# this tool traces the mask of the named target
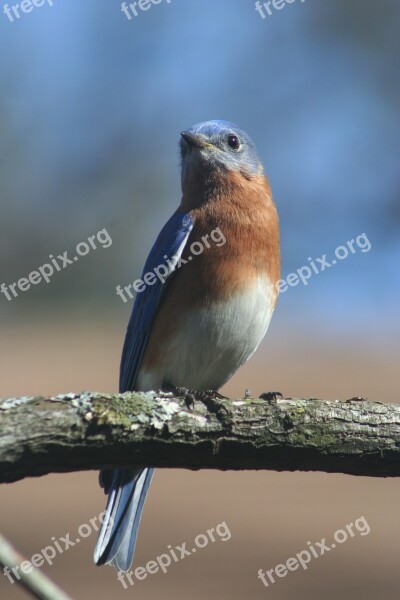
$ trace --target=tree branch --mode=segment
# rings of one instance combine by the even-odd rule
[[[65,593],[55,584],[41,571],[36,568],[31,568],[27,570],[18,568],[24,562],[30,564],[0,533],[0,564],[3,568],[3,575],[8,578],[10,583],[16,582],[21,586],[32,596],[40,600],[72,600],[72,598]],[[17,568],[14,572],[15,566]]]
[[[271,402],[260,399],[228,399],[215,402],[208,408],[197,400],[192,410],[185,405],[184,399],[164,392],[109,394],[85,392],[80,394],[67,394],[54,397],[17,398],[0,401],[0,482],[12,482],[28,476],[38,476],[54,472],[78,471],[128,465],[183,468],[250,469],[321,471],[385,477],[400,475],[400,405],[390,405],[357,399],[342,402],[311,399],[281,399]]]

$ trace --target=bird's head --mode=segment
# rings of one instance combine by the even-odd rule
[[[254,143],[248,135],[231,122],[220,120],[212,120],[195,125],[182,132],[180,143],[182,162],[182,183],[192,176],[196,176],[202,171],[207,175],[211,175],[215,172],[221,174],[225,171],[233,171],[241,174],[248,179],[252,177],[261,175],[263,171],[262,163],[258,157]]]

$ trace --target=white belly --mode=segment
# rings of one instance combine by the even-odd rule
[[[166,343],[163,349],[163,358],[157,368],[147,372],[139,371],[136,388],[145,390],[161,388],[165,382],[177,387],[182,386],[200,391],[211,389],[217,390],[243,365],[258,347],[268,328],[273,313],[275,293],[270,283],[263,278],[258,280],[252,290],[232,296],[227,302],[214,304],[210,307],[199,309],[186,315],[177,326],[173,336]]]

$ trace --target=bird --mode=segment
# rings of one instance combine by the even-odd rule
[[[180,204],[159,234],[144,265],[142,281],[162,264],[164,277],[144,287],[136,296],[127,330],[121,358],[119,392],[183,388],[201,393],[217,392],[257,349],[268,328],[278,298],[280,269],[280,236],[279,219],[269,183],[254,143],[248,134],[231,122],[223,120],[210,120],[193,126],[181,132],[180,141],[182,195]],[[140,519],[154,469],[133,466],[101,471],[100,482],[108,496],[107,506],[94,552],[94,560],[97,565],[110,564],[122,573],[128,571],[133,560]]]

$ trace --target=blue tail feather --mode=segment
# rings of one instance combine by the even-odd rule
[[[108,501],[103,522],[96,545],[94,555],[94,560],[97,565],[111,564],[120,571],[126,571],[130,568],[133,558],[140,519],[148,489],[155,469],[117,469],[112,472],[112,480],[108,487]]]

